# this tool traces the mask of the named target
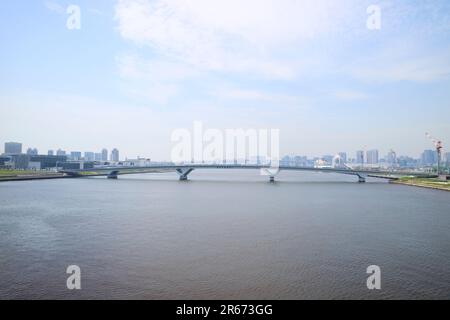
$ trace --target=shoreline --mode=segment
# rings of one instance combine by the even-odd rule
[[[393,180],[389,183],[403,185],[414,187],[417,187],[431,189],[437,190],[450,192],[450,189],[448,188],[437,186],[428,185],[420,183],[415,182],[411,182],[398,180]]]
[[[27,175],[21,176],[10,176],[0,177],[0,182],[22,181],[42,180],[57,179],[67,178],[71,178],[73,177],[67,175],[61,174],[49,174],[45,175],[33,175],[25,176]]]

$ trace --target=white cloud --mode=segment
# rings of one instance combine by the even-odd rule
[[[65,14],[66,12],[65,8],[60,4],[56,2],[47,0],[48,1],[44,1],[44,5],[45,5],[47,9],[53,12],[55,12],[59,14]]]
[[[118,22],[118,29],[122,37],[138,44],[152,47],[165,56],[171,56],[195,66],[206,70],[250,73],[280,79],[290,79],[295,76],[296,58],[277,58],[277,52],[294,43],[309,40],[321,35],[334,33],[344,25],[353,1],[341,2],[318,0],[248,0],[244,1],[232,0],[225,1],[203,0],[119,0],[116,6],[116,18]]]
[[[449,53],[436,54],[436,46],[429,46],[427,36],[405,33],[410,31],[410,25],[420,28],[432,24],[428,19],[411,21],[401,13],[408,12],[420,13],[420,9],[403,2],[384,1],[380,4],[383,14],[382,31],[376,32],[367,31],[366,24],[368,3],[355,0],[338,1],[320,0],[152,0],[117,0],[114,12],[118,31],[122,37],[140,48],[139,55],[123,55],[116,59],[125,91],[136,97],[141,97],[159,103],[166,103],[193,83],[206,90],[208,95],[233,100],[271,101],[274,105],[279,101],[295,104],[299,98],[292,92],[286,96],[269,93],[270,89],[269,81],[292,80],[307,81],[321,79],[325,85],[338,80],[337,76],[370,82],[374,81],[385,82],[404,81],[425,82],[447,77],[450,70]],[[366,93],[349,90],[339,90],[331,93],[336,99],[351,101],[368,98]],[[252,82],[253,90],[219,87],[222,83],[242,83],[249,78],[257,82]],[[142,58],[145,54],[144,47],[151,48],[152,59]],[[441,32],[445,21],[442,17],[436,26]],[[195,90],[196,98],[206,92]],[[225,74],[233,79],[220,78]],[[363,88],[370,95],[370,88]]]

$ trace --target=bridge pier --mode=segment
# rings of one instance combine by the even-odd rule
[[[366,181],[366,177],[365,176],[357,175],[358,177],[358,182],[361,183],[365,183]]]
[[[176,169],[176,171],[179,175],[179,180],[182,181],[186,181],[188,180],[188,176],[194,169],[192,168],[188,168],[184,169],[178,168],[180,169]]]
[[[118,179],[118,171],[113,171],[109,173],[107,177],[109,179]]]
[[[268,168],[261,168],[261,174],[264,175],[269,176],[269,181],[270,183],[274,183],[275,181],[275,176],[279,173],[280,169],[277,167],[273,168],[272,167]]]

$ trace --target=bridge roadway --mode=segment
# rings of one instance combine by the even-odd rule
[[[178,173],[180,180],[187,180],[189,175],[193,170],[202,169],[246,169],[261,170],[265,175],[269,176],[271,182],[275,182],[275,176],[281,171],[307,171],[344,174],[357,176],[359,182],[365,182],[366,177],[373,177],[392,180],[397,179],[401,176],[430,177],[434,176],[427,173],[413,172],[394,171],[363,169],[337,168],[322,168],[291,166],[281,166],[277,168],[273,168],[268,165],[263,165],[213,164],[184,164],[182,165],[160,165],[137,167],[139,166],[107,166],[88,169],[68,170],[60,170],[59,172],[75,177],[102,176],[106,176],[111,179],[117,179],[118,175],[131,174],[153,173],[174,172]]]

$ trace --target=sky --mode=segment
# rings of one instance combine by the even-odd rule
[[[194,121],[201,121],[206,129],[280,129],[280,154],[318,156],[345,151],[353,158],[356,150],[379,149],[382,156],[392,149],[401,154],[418,157],[424,149],[432,149],[432,144],[425,136],[425,131],[443,140],[445,153],[450,140],[450,6],[449,0],[419,1],[344,0],[340,1],[308,0],[72,0],[36,0],[24,1],[2,0],[0,6],[0,153],[6,141],[22,141],[24,148],[35,147],[42,153],[60,148],[69,151],[99,151],[103,148],[119,148],[122,158],[150,157],[155,160],[169,160],[173,143],[170,135],[180,127],[192,130]],[[80,8],[80,29],[67,28],[67,20],[74,16],[66,10],[71,4]],[[371,4],[381,10],[379,29],[368,28],[367,20],[372,18]]]

